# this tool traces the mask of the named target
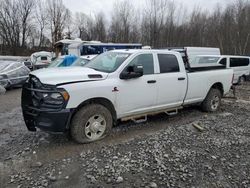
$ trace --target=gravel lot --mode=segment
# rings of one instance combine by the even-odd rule
[[[250,82],[237,87],[237,100],[230,94],[224,98],[221,110],[217,113],[207,114],[200,111],[199,107],[191,107],[183,109],[178,115],[169,117],[164,114],[150,117],[147,123],[137,124],[130,122],[123,123],[113,128],[111,135],[103,140],[95,143],[80,145],[71,141],[64,135],[50,135],[39,131],[35,133],[28,132],[23,121],[20,106],[20,89],[11,90],[4,95],[0,96],[0,183],[0,187],[82,187],[200,187],[250,187]],[[194,127],[198,125],[200,129]]]

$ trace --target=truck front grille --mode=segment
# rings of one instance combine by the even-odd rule
[[[46,94],[58,92],[55,86],[47,85],[44,84],[40,82],[40,80],[34,76],[31,75],[29,78],[28,82],[24,85],[23,90],[23,95],[29,96],[29,100],[27,101],[26,99],[26,107],[32,110],[33,111],[41,112],[44,111],[50,111],[54,112],[55,111],[59,111],[63,109],[66,105],[65,103],[60,104],[56,105],[57,104],[50,105],[52,104],[47,104],[44,100],[44,95]]]

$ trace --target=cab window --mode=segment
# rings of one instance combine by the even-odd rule
[[[160,73],[168,73],[179,72],[180,70],[178,61],[175,55],[169,54],[158,54],[158,57],[160,69]]]
[[[227,62],[227,60],[228,59],[224,58],[220,60],[219,63],[219,64],[224,65],[226,66]]]
[[[49,59],[45,56],[41,56],[41,60],[44,61],[48,60]]]
[[[146,75],[154,74],[154,64],[153,55],[151,54],[141,54],[136,57],[130,62],[128,66],[141,65],[143,66],[143,74]]]
[[[249,64],[249,58],[230,58],[230,67],[235,67],[248,66]]]

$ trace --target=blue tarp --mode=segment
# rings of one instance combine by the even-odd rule
[[[67,67],[71,65],[72,63],[73,65],[73,63],[77,58],[77,56],[73,55],[69,55],[65,56],[65,57],[63,61],[60,65],[60,67]]]

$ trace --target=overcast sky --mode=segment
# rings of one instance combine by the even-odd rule
[[[113,3],[117,1],[123,1],[121,0],[63,0],[63,1],[67,8],[69,8],[73,13],[78,12],[83,12],[88,15],[90,14],[94,14],[101,11],[105,13],[108,17],[109,16],[113,7]],[[192,10],[195,6],[199,6],[204,9],[213,10],[214,7],[219,3],[223,6],[224,6],[228,3],[229,3],[235,0],[172,0],[177,3],[183,3],[187,8]],[[135,7],[139,7],[144,6],[147,0],[126,0],[131,2]]]

